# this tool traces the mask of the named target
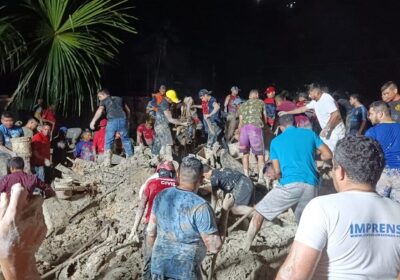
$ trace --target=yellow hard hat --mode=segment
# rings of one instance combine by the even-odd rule
[[[177,95],[175,90],[168,90],[166,93],[166,95],[172,102],[176,103],[180,103],[182,101],[178,99]]]

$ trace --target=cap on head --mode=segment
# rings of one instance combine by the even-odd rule
[[[265,93],[268,94],[272,93],[276,91],[275,88],[276,87],[270,86],[265,89]]]
[[[67,133],[68,128],[64,126],[59,128],[59,132],[61,132],[65,134],[66,133]]]
[[[169,90],[166,92],[166,96],[174,103],[179,103],[182,101],[178,99],[177,94],[175,90]]]
[[[156,172],[158,172],[162,169],[169,171],[175,171],[175,167],[172,161],[170,161],[166,160],[161,162],[157,165]]]
[[[212,94],[212,91],[208,91],[207,89],[201,89],[198,94],[200,98],[201,97],[205,95],[209,95]]]

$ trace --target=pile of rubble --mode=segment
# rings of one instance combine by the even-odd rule
[[[154,166],[158,162],[151,158],[147,151],[122,162],[114,167],[105,167],[98,163],[75,160],[72,169],[61,168],[64,179],[77,185],[75,194],[66,199],[52,198],[45,201],[43,208],[48,231],[46,239],[37,253],[37,259],[42,279],[139,279],[142,267],[142,244],[134,244],[127,239],[133,224],[139,188],[154,171]],[[251,253],[242,248],[246,233],[246,221],[240,227],[233,231],[226,239],[222,250],[217,257],[214,278],[219,279],[256,279],[260,278],[271,279],[284,258],[293,239],[296,228],[294,217],[290,211],[279,217],[277,223],[266,223],[254,242]],[[206,275],[211,263],[210,257],[203,262],[203,269]],[[232,164],[230,157],[221,155],[224,162]]]

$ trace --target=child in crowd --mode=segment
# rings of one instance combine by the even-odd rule
[[[91,140],[92,138],[91,132],[89,130],[85,130],[81,135],[81,141],[78,142],[75,148],[74,156],[81,159],[90,161],[94,161],[94,155],[92,150],[93,144]]]
[[[267,117],[267,124],[272,128],[274,125],[275,120],[276,116],[276,104],[274,98],[275,98],[275,94],[276,92],[274,87],[270,86],[265,90],[264,94],[265,93],[267,97],[264,100]]]

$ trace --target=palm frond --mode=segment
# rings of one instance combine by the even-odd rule
[[[16,29],[13,24],[15,21],[15,19],[9,16],[0,17],[0,72],[5,72],[7,69],[14,70],[19,63],[22,54],[25,49],[25,45],[24,40],[22,36]],[[0,7],[0,11],[6,7]]]
[[[82,104],[86,104],[93,99],[89,98],[100,86],[101,66],[114,61],[118,52],[118,46],[123,42],[115,32],[120,31],[136,33],[135,29],[131,25],[132,17],[128,12],[132,7],[127,6],[127,0],[87,0],[78,5],[78,0],[32,0],[25,3],[24,7],[33,13],[36,23],[34,36],[28,45],[30,55],[21,62],[18,68],[21,74],[20,82],[15,94],[17,100],[25,97],[27,93],[33,93],[35,98],[44,97],[49,104],[58,104],[64,112],[69,108],[80,113],[82,109]]]

